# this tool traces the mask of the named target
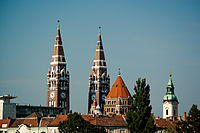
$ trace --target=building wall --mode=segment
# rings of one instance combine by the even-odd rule
[[[17,105],[16,108],[16,112],[17,118],[22,118],[27,116],[35,112],[42,114],[43,114],[44,117],[49,116],[47,115],[54,116],[62,114],[65,114],[66,112],[65,108],[57,107],[52,107],[42,106],[38,106],[22,105]]]
[[[163,104],[163,117],[164,119],[168,117],[176,117],[177,119],[178,115],[178,103],[175,101],[169,102],[171,101],[165,101]],[[166,114],[166,110],[168,110],[168,115]],[[174,115],[174,111],[175,109],[175,113]]]
[[[104,114],[106,115],[117,114],[115,115],[126,114],[130,109],[131,111],[132,98],[126,98],[122,99],[116,98],[107,98],[105,99]]]
[[[106,132],[109,133],[128,133],[128,129],[124,127],[104,127],[106,128]]]
[[[48,127],[47,132],[48,133],[59,133],[58,127]]]
[[[10,118],[15,119],[16,117],[16,104],[15,103],[5,102],[4,100],[0,100],[0,119],[5,119]]]
[[[17,133],[15,132],[20,131],[20,133],[39,133],[43,132],[47,133],[48,131],[47,132],[47,127],[28,127],[25,125],[21,125],[20,127],[12,128],[8,128],[8,133]]]

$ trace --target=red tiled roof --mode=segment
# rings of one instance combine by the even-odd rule
[[[35,118],[42,117],[42,115],[36,112],[33,112],[33,113],[27,116],[26,118],[34,118],[37,117]]]
[[[38,127],[39,123],[39,120],[36,118],[21,118],[23,119],[19,118],[17,119],[15,119],[11,126],[12,127],[17,127],[22,124],[32,127]]]
[[[176,127],[176,121],[168,121],[165,119],[155,119],[154,122],[155,120],[156,127],[164,128],[175,127]]]
[[[113,86],[110,91],[106,97],[107,100],[109,97],[112,98],[119,98],[117,97],[126,98],[131,97],[131,96],[123,80],[120,75],[119,75],[116,80]]]
[[[45,127],[49,125],[55,118],[50,117],[46,117],[41,119],[41,124],[40,125],[41,127]]]
[[[60,124],[58,123],[65,121],[63,120],[67,120],[68,116],[66,115],[60,115],[54,119],[48,126],[51,127],[56,127]]]
[[[126,126],[126,122],[124,120],[122,116],[118,116],[108,117],[106,116],[94,117],[91,115],[82,115],[82,118],[87,121],[88,121],[92,124],[96,126],[111,127],[124,127]],[[48,126],[49,127],[56,127],[60,124],[59,123],[65,120],[67,120],[67,115],[59,115],[58,117],[51,122]]]
[[[11,123],[13,120],[9,119],[3,119],[1,120],[0,121],[0,128],[8,128]],[[6,127],[2,127],[3,124],[7,124],[7,126]]]
[[[86,120],[87,121],[88,121],[92,124],[96,126],[111,127],[124,127],[126,126],[126,122],[124,120],[122,116],[117,116],[109,117],[105,116],[107,117],[104,116],[100,117],[102,116],[98,117],[94,117],[91,115],[82,115],[82,118]]]

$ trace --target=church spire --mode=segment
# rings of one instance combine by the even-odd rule
[[[53,53],[52,58],[52,62],[65,62],[64,52],[62,42],[60,30],[60,26],[59,22],[60,22],[58,19],[57,23],[58,21],[57,33],[55,41]]]
[[[168,88],[171,88],[167,90],[172,91],[174,92],[174,88],[172,80],[172,71],[170,71],[170,75],[168,83]]]
[[[174,101],[178,101],[178,100],[174,92],[174,86],[172,80],[172,75],[170,70],[170,75],[167,87],[167,91],[165,95],[164,96],[163,101],[169,100],[172,101],[170,100]]]
[[[88,102],[88,112],[90,111],[91,105],[93,102],[94,98],[96,98],[97,105],[99,106],[101,111],[103,112],[103,110],[105,102],[105,98],[109,91],[110,87],[110,78],[107,72],[107,68],[105,59],[103,46],[102,44],[101,31],[101,27],[99,27],[99,32],[96,49],[94,58],[92,68],[92,72],[91,76],[89,76],[89,95]]]
[[[52,59],[50,65],[50,69],[47,74],[47,106],[60,107],[61,107],[65,108],[67,113],[69,113],[70,106],[69,105],[69,73],[68,69],[66,72],[66,64],[62,42],[60,28],[59,23],[59,19],[58,21],[57,33],[56,37],[53,52]]]
[[[164,119],[168,117],[174,117],[176,119],[178,116],[178,104],[179,104],[177,96],[175,95],[173,82],[172,81],[172,74],[170,70],[169,80],[166,89],[167,87],[167,92],[165,94],[163,98],[163,117]]]

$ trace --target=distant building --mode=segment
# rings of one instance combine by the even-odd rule
[[[92,105],[95,99],[97,108],[98,109],[97,112],[101,114],[103,111],[104,110],[105,98],[107,95],[110,89],[110,78],[108,73],[107,72],[107,68],[104,53],[102,42],[101,34],[101,30],[99,33],[96,49],[95,55],[92,68],[92,73],[89,77],[89,85],[88,92],[89,90],[88,99],[88,113],[92,114],[91,109]]]
[[[170,77],[168,82],[167,91],[163,98],[163,117],[164,119],[170,117],[168,118],[173,118],[177,119],[178,117],[178,105],[179,103],[177,98],[174,92],[174,86],[172,80],[172,76],[170,72]]]
[[[176,124],[178,121],[174,121],[169,119],[163,119],[158,118],[154,119],[154,122],[156,126],[156,133],[162,133],[175,132]],[[166,131],[170,129],[172,131]]]
[[[0,119],[8,119],[8,118],[12,119],[10,118],[15,119],[16,117],[16,103],[10,103],[10,99],[12,99],[16,98],[16,97],[8,95],[3,95],[5,96],[0,96]]]
[[[54,117],[57,116],[55,115],[66,114],[66,112],[65,108],[61,107],[55,107],[41,106],[37,106],[25,105],[21,105],[17,104],[16,107],[16,117],[18,118],[22,118],[26,117],[31,114],[35,112],[42,114],[45,117],[50,116]]]
[[[0,119],[9,119],[22,118],[26,117],[31,114],[35,112],[42,114],[45,117],[50,116],[54,116],[62,114],[66,114],[66,112],[65,108],[61,107],[55,107],[41,106],[31,106],[30,104],[26,105],[22,105],[10,102],[10,98],[11,99],[17,98],[15,96],[5,95],[4,96],[0,96],[0,111],[1,111],[0,115]]]
[[[129,92],[121,76],[120,75],[120,71],[119,74],[116,80],[109,93],[108,94],[105,99],[104,114],[107,115],[111,115],[116,114],[114,115],[119,115],[123,114],[124,115],[132,108],[131,106],[133,101],[132,97]]]
[[[12,121],[8,129],[7,129],[9,133],[14,133],[18,132],[23,133],[47,133],[47,127],[49,123],[55,119],[54,117],[41,117],[43,116],[37,113],[32,113],[32,114],[24,118],[19,118],[12,120]]]
[[[14,133],[18,132],[23,133],[59,133],[58,126],[59,128],[59,123],[64,121],[68,119],[68,116],[66,115],[60,115],[56,117],[44,117],[40,114],[36,113],[32,113],[32,114],[24,118],[10,119],[8,119],[0,120],[0,132],[4,133],[8,132],[9,133]],[[122,116],[114,116],[110,117],[106,116],[98,116],[86,115],[82,115],[82,118],[87,121],[89,122],[93,125],[97,127],[101,127],[105,128],[106,132],[111,133],[128,133],[128,129],[126,127],[126,120],[125,116],[121,115]]]
[[[61,36],[60,31],[59,24],[58,26],[57,33],[55,42],[54,47],[53,53],[50,65],[50,70],[48,70],[47,77],[47,106],[52,107],[62,107],[66,109],[66,113],[69,113],[70,108],[69,89],[69,72],[66,68],[66,64],[67,64],[65,59]]]

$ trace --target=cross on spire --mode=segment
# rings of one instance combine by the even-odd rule
[[[119,77],[121,73],[120,71],[120,68],[118,68],[118,73]]]

